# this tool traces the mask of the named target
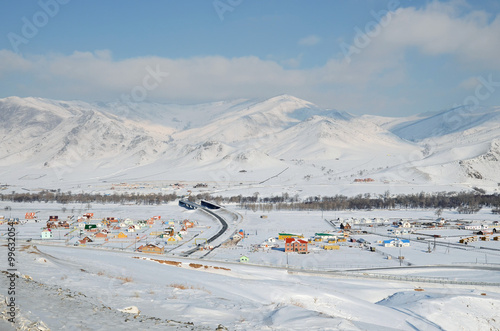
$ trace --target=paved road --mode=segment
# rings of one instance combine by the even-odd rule
[[[222,227],[216,234],[208,239],[207,238],[207,243],[211,243],[217,239],[222,235],[225,233],[228,228],[228,225],[224,218],[211,211],[210,209],[203,206],[187,200],[181,200],[178,202],[194,209],[199,209],[209,214],[215,218],[221,223]],[[181,254],[183,256],[188,256],[192,254],[197,251],[198,251],[198,247],[195,247]]]

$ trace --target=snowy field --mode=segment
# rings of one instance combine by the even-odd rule
[[[439,229],[414,228],[415,233],[401,234],[400,238],[410,240],[410,247],[385,247],[379,242],[395,237],[391,234],[392,222],[401,219],[423,222],[435,219],[434,210],[399,210],[300,212],[285,211],[264,213],[227,207],[238,216],[230,222],[228,238],[237,230],[243,230],[246,237],[236,243],[217,247],[203,258],[199,255],[189,258],[182,257],[181,252],[194,245],[190,240],[179,248],[160,255],[134,252],[133,247],[79,246],[68,245],[66,239],[42,240],[38,236],[49,215],[58,215],[61,219],[91,211],[95,218],[113,217],[140,220],[159,215],[166,221],[195,220],[197,225],[188,231],[206,231],[207,236],[217,232],[220,226],[215,219],[200,211],[189,211],[174,204],[156,206],[24,204],[8,203],[12,210],[4,211],[5,216],[20,217],[29,211],[38,211],[40,222],[29,221],[17,227],[16,266],[18,271],[16,281],[17,327],[29,325],[47,326],[52,330],[102,330],[173,329],[214,330],[220,325],[232,330],[490,330],[499,329],[500,285],[500,241],[479,241],[464,245],[457,244],[460,238],[472,235],[472,231],[453,228]],[[354,230],[345,242],[338,242],[339,250],[325,251],[320,243],[310,242],[308,255],[282,252],[283,241],[278,240],[279,249],[255,249],[259,245],[282,232],[302,234],[306,239],[320,232],[338,233],[339,228],[324,220],[351,221]],[[449,221],[493,223],[498,217],[485,209],[474,215],[461,215],[445,210],[442,217]],[[2,296],[7,297],[8,280],[6,263],[2,263]],[[373,218],[387,221],[384,225],[375,227],[353,221]],[[3,312],[0,328],[4,330],[14,329],[5,320],[6,304],[0,307]],[[134,306],[141,312],[126,313],[119,310]],[[7,262],[6,239],[0,253]],[[0,226],[3,239],[8,228],[6,224]],[[238,262],[242,254],[249,258],[247,263]],[[370,244],[361,245],[358,239],[363,239]]]

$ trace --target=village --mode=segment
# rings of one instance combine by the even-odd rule
[[[436,219],[427,218],[423,219],[380,217],[342,217],[303,222],[299,212],[295,214],[288,227],[276,214],[264,215],[254,214],[244,216],[240,223],[232,224],[219,245],[209,244],[206,240],[221,227],[215,220],[197,211],[189,211],[176,207],[181,214],[129,218],[112,216],[99,217],[88,211],[78,215],[49,215],[45,220],[39,213],[28,211],[20,218],[6,218],[0,215],[0,228],[10,220],[16,223],[20,238],[33,243],[62,245],[74,247],[119,250],[138,253],[171,256],[188,256],[187,252],[202,251],[196,257],[208,255],[208,259],[279,266],[290,266],[290,253],[298,266],[308,260],[323,259],[327,257],[332,260],[325,267],[351,264],[372,266],[402,264],[408,265],[419,264],[430,258],[431,253],[442,248],[464,250],[477,250],[478,244],[482,252],[493,252],[500,249],[500,226],[498,220],[453,220],[440,217]],[[367,253],[376,253],[377,259],[363,255]],[[347,264],[345,256],[351,256]]]
[[[240,262],[266,263],[270,262],[280,266],[289,266],[289,254],[297,255],[296,260],[303,264],[307,261],[307,257],[298,256],[312,254],[317,256],[309,259],[323,260],[327,258],[338,262],[335,266],[369,263],[369,266],[379,266],[424,264],[426,260],[430,262],[433,258],[431,253],[452,249],[468,251],[482,250],[496,255],[500,248],[500,226],[498,221],[452,221],[441,218],[433,220],[419,220],[403,219],[395,220],[380,218],[350,218],[346,219],[324,220],[324,224],[329,225],[330,229],[307,234],[296,232],[280,232],[275,236],[271,236],[262,240],[265,233],[263,229],[245,232],[242,230],[220,248],[216,256],[236,256],[230,251],[244,251],[239,258]],[[273,252],[286,252],[286,258],[278,257],[273,259],[265,256]],[[376,253],[379,258],[377,263],[373,255],[360,258],[365,252]],[[260,216],[260,221],[268,218]],[[316,228],[321,229],[321,222]],[[349,262],[344,258],[349,255]],[[477,247],[473,243],[482,245]]]
[[[127,218],[123,219],[114,217],[95,218],[92,212],[84,213],[78,217],[70,216],[61,219],[58,215],[50,215],[45,222],[37,217],[36,212],[26,212],[24,219],[15,218],[9,219],[0,216],[0,224],[6,224],[10,221],[19,226],[21,236],[34,234],[34,228],[29,224],[40,226],[39,236],[33,236],[26,241],[38,240],[70,246],[76,246],[92,248],[102,248],[128,250],[147,253],[162,254],[170,248],[176,247],[196,237],[211,227],[201,225],[195,220],[184,219],[180,220],[165,220],[160,216],[152,216],[143,220],[134,220]],[[24,228],[30,229],[23,233]],[[190,231],[196,226],[196,230]]]
[[[5,239],[10,223],[15,225],[18,264],[22,274],[59,288],[71,288],[116,309],[134,306],[145,316],[163,316],[163,307],[170,307],[173,311],[186,303],[209,310],[215,305],[218,311],[227,309],[225,298],[248,298],[248,280],[263,290],[254,300],[260,305],[262,296],[267,294],[266,303],[279,300],[298,308],[320,302],[315,307],[323,307],[329,297],[328,310],[338,304],[337,293],[347,292],[351,301],[354,292],[360,300],[366,297],[366,289],[381,288],[385,291],[372,300],[376,303],[398,291],[410,298],[415,293],[440,297],[441,292],[433,293],[435,286],[443,286],[443,291],[461,289],[467,296],[471,289],[484,286],[473,295],[488,299],[493,297],[492,289],[498,284],[498,267],[500,263],[499,216],[486,209],[475,215],[461,215],[452,210],[446,210],[437,218],[434,210],[297,211],[255,211],[228,204],[210,211],[226,220],[227,228],[207,211],[200,208],[190,209],[177,202],[155,206],[119,204],[54,204],[10,203],[6,216],[0,216],[0,233]],[[283,297],[298,286],[305,288],[288,297]],[[255,306],[253,299],[243,309],[250,312]],[[218,314],[209,321],[219,323]],[[235,292],[230,292],[239,284],[244,284]],[[231,315],[242,309],[236,305]],[[209,241],[222,231],[218,239]],[[160,302],[162,311],[156,314]]]

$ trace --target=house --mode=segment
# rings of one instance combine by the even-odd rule
[[[57,227],[57,222],[49,221],[46,222],[46,227],[49,229],[56,229]]]
[[[286,238],[285,241],[285,252],[290,252],[307,253],[308,251],[308,242],[305,240],[300,239],[296,238]]]
[[[406,239],[392,239],[390,240],[385,240],[381,243],[385,246],[383,247],[409,247],[410,245],[410,241]]]
[[[238,231],[238,233],[235,233],[232,237],[231,239],[234,240],[239,240],[243,239],[242,233],[241,235]]]
[[[188,228],[192,228],[194,227],[194,223],[186,219],[186,220],[183,221],[183,224],[186,229]]]
[[[152,217],[146,221],[147,225],[154,225],[155,223],[155,221],[161,220],[161,216],[154,216]]]
[[[406,220],[407,221],[403,221],[402,220],[401,225],[403,228],[408,228],[412,227],[411,223],[410,222]]]
[[[150,244],[142,245],[138,248],[137,247],[137,251],[144,253],[157,254],[163,254],[164,252],[164,247],[161,245],[154,244],[152,243],[148,243]]]
[[[324,241],[327,242],[331,240],[335,240],[336,238],[337,237],[333,234],[329,233],[315,233],[314,238],[315,241],[322,242]]]
[[[463,226],[463,229],[468,230],[475,230],[488,229],[488,225],[476,224],[471,224]]]
[[[128,232],[135,232],[135,227],[133,226],[129,226],[127,229]]]
[[[120,232],[116,237],[119,239],[125,239],[127,238],[127,234],[126,236],[123,232]]]
[[[94,239],[105,239],[107,238],[107,234],[102,232],[97,233],[94,237],[96,238]]]
[[[243,257],[242,255],[239,259],[240,262],[245,263],[243,262],[248,262],[249,260],[249,258],[248,257],[243,255]]]
[[[87,224],[84,226],[85,230],[87,230],[96,229],[97,227],[97,225],[95,224]]]
[[[338,245],[325,245],[324,244],[323,249],[328,250],[339,250],[340,248],[340,246]]]
[[[83,239],[79,240],[80,244],[85,244],[91,242],[93,242],[92,238],[91,240],[88,236],[84,237]]]
[[[167,228],[163,230],[163,234],[167,236],[173,236],[175,232],[174,229],[175,228],[170,227],[168,228]]]
[[[459,240],[459,243],[468,244],[466,243],[477,241],[477,237],[473,236],[470,237],[462,238]]]
[[[166,242],[169,245],[175,244],[177,242],[176,238],[172,236],[173,237],[169,236]]]
[[[41,232],[41,238],[44,239],[49,239],[53,238],[53,234],[51,230],[50,229],[46,229]]]
[[[340,225],[340,229],[345,230],[351,230],[351,226],[350,224],[346,222],[345,224],[341,223]]]
[[[279,233],[278,239],[280,240],[284,240],[288,238],[304,238],[303,235],[288,233]]]

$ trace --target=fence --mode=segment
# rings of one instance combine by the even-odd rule
[[[350,272],[333,272],[329,273],[325,272],[320,273],[300,271],[293,270],[289,270],[288,273],[293,274],[307,274],[309,275],[314,274],[320,276],[336,277],[347,278],[367,278],[387,280],[422,283],[432,283],[441,284],[462,285],[487,286],[493,286],[497,287],[500,286],[500,283],[495,283],[479,282],[469,281],[451,280],[447,278],[437,277],[431,277],[394,275],[380,274],[370,273],[362,272],[364,273]]]

